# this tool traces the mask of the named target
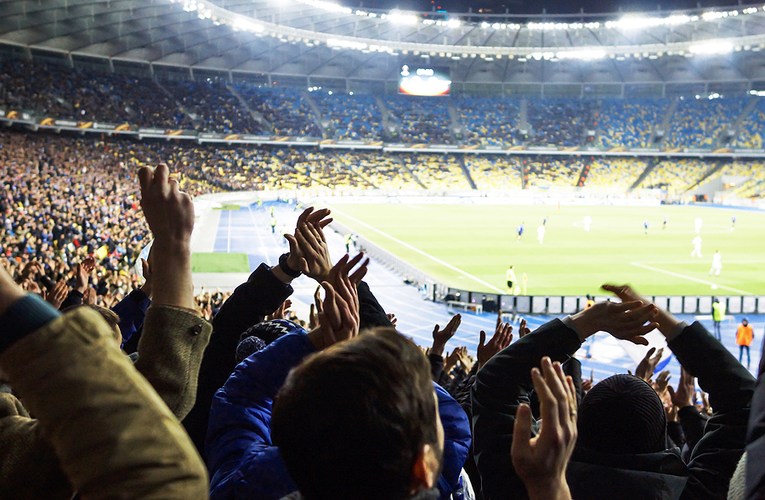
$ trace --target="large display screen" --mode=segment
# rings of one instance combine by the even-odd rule
[[[403,65],[401,69],[399,83],[399,93],[408,95],[421,96],[442,96],[449,95],[451,86],[451,81],[448,68],[440,67],[427,67],[408,65]]]

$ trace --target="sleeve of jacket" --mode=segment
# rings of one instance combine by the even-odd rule
[[[208,346],[204,353],[200,369],[196,402],[183,423],[192,440],[202,453],[207,430],[210,407],[214,394],[226,381],[235,367],[235,354],[240,336],[247,328],[264,320],[265,316],[275,310],[293,291],[291,286],[280,281],[272,274],[267,264],[261,264],[250,276],[248,281],[238,286],[222,307],[213,320],[213,332]]]
[[[139,289],[135,289],[118,303],[112,307],[112,311],[116,313],[120,319],[119,325],[123,340],[122,343],[123,346],[128,343],[134,335],[140,331],[145,319],[147,311],[152,302],[145,293]]]
[[[495,355],[477,373],[472,395],[473,423],[473,444],[476,462],[481,476],[483,495],[487,499],[527,498],[525,487],[514,471],[510,455],[516,409],[520,403],[529,403],[529,396],[533,388],[530,376],[531,368],[538,366],[543,356],[550,356],[553,361],[565,362],[582,344],[575,332],[556,319],[547,323]]]
[[[747,442],[746,484],[746,499],[751,500],[765,500],[765,465],[765,371],[761,370],[758,379],[755,393],[753,397],[748,429]],[[765,364],[765,355],[761,360]],[[765,343],[764,347],[763,354],[765,354]]]
[[[61,305],[59,309],[64,310],[70,307],[79,305],[83,303],[83,295],[80,291],[76,290],[70,290],[70,291],[64,301]]]
[[[273,400],[291,369],[299,364],[308,355],[316,351],[306,336],[301,334],[288,334],[276,340],[265,349],[254,354],[240,363],[213,399],[210,415],[210,424],[205,446],[208,466],[211,474],[211,497],[216,498],[279,498],[297,489],[289,476],[276,448],[271,441],[270,423]]]
[[[18,400],[12,394],[2,393],[0,397],[0,468],[0,492],[13,492],[13,497],[19,499],[33,499],[44,498],[52,500],[69,500],[75,492],[63,471],[59,460],[52,446],[43,434],[38,420],[31,418]]]
[[[682,432],[685,440],[684,443],[692,450],[704,434],[704,431],[708,418],[704,417],[695,406],[690,406],[678,410],[679,421],[682,428]],[[682,443],[676,443],[679,445]]]
[[[454,492],[459,488],[460,473],[470,451],[471,441],[470,425],[466,414],[457,401],[442,387],[433,383],[438,401],[438,409],[444,432],[443,466],[438,481],[438,487],[441,499],[449,499]]]
[[[372,328],[380,326],[385,327],[392,327],[392,324],[388,318],[385,311],[371,291],[367,283],[362,280],[357,287],[359,300],[360,314],[360,329]]]
[[[746,442],[746,431],[755,380],[724,346],[714,339],[700,323],[696,322],[686,328],[668,344],[682,366],[691,374],[697,377],[700,388],[709,393],[710,403],[716,412],[706,423],[704,433],[692,451],[689,465],[689,479],[682,498],[722,498],[726,496],[730,479],[743,452]]]
[[[203,353],[209,341],[212,327],[208,322],[190,311],[175,307],[155,305],[149,308],[138,348],[139,358],[134,365],[149,382],[176,417],[182,419],[188,414],[196,398],[199,370]]]
[[[84,498],[166,498],[170,499],[205,498],[207,494],[206,470],[183,429],[152,388],[114,344],[111,330],[95,311],[83,308],[56,319],[14,343],[0,354],[0,364],[27,407],[38,420],[73,486]]]

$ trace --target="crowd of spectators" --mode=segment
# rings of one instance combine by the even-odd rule
[[[190,128],[191,123],[172,99],[150,80],[123,75],[115,75],[70,69],[60,65],[24,62],[16,59],[0,59],[0,106],[9,109],[36,112],[45,117],[82,121],[99,121],[118,124],[129,123],[143,127]]]
[[[557,146],[570,147],[585,145],[587,131],[593,127],[594,121],[594,101],[574,99],[537,99],[529,101],[528,112],[528,121],[531,127],[529,133],[528,144],[539,146]]]
[[[612,300],[592,301],[578,313],[549,321],[532,332],[522,320],[516,332],[499,311],[494,332],[471,332],[458,313],[443,327],[432,324],[432,343],[418,347],[379,303],[365,278],[370,261],[361,254],[332,259],[324,234],[331,210],[307,207],[285,237],[289,249],[274,265],[262,264],[229,295],[206,291],[194,298],[190,243],[195,219],[193,199],[181,190],[184,166],[145,165],[157,150],[39,135],[1,135],[0,162],[3,172],[0,285],[0,423],[0,491],[24,498],[277,498],[390,499],[395,498],[566,499],[639,498],[759,498],[765,486],[765,373],[761,365],[758,381],[698,322],[688,325],[626,285],[602,285]],[[576,354],[595,332],[608,332],[615,342],[630,342],[645,355],[631,373],[584,380]],[[648,347],[646,335],[657,329],[682,367],[681,379],[670,385],[669,371],[658,372],[663,352]],[[288,310],[296,279],[319,286],[308,318],[299,319]],[[139,279],[128,266],[151,233],[153,244]],[[471,334],[480,339],[474,358],[462,346],[446,352],[447,343]],[[461,167],[452,160],[435,156],[428,161],[439,174]],[[124,287],[114,301],[102,301],[101,284],[111,293]],[[561,171],[582,166],[577,161],[553,165]],[[295,160],[296,165],[314,162],[310,153]],[[423,183],[439,181],[420,172]]]
[[[684,99],[680,100],[671,120],[665,143],[667,147],[707,148],[725,145],[723,134],[727,130],[732,129],[735,122],[740,115],[746,103],[745,99],[729,97],[724,99]]]
[[[455,142],[452,132],[452,119],[449,113],[448,101],[431,98],[396,95],[382,97],[383,104],[390,112],[397,127],[397,132],[393,139],[406,142],[426,144],[430,143],[439,144],[450,144]]]
[[[506,99],[479,97],[460,96],[455,99],[455,105],[459,114],[459,121],[463,129],[462,136],[465,143],[472,145],[495,146],[506,146],[520,142],[518,127],[520,120],[520,101],[516,99]]]
[[[648,162],[644,159],[638,158],[611,158],[607,159],[595,158],[590,162],[590,168],[586,178],[585,186],[588,187],[608,189],[618,193],[624,193],[628,191],[638,179],[648,166]]]
[[[315,101],[321,113],[321,118],[326,124],[327,137],[331,139],[356,141],[363,140],[379,140],[382,136],[382,114],[374,96],[350,92],[346,93],[317,91],[310,94],[311,98]]]
[[[271,88],[239,84],[234,87],[244,99],[250,109],[260,114],[271,124],[273,134],[281,136],[297,136],[322,137],[322,133],[317,123],[315,116],[302,92],[296,89],[283,87]]]
[[[504,156],[496,155],[488,156],[466,155],[464,159],[465,164],[469,171],[472,178],[476,185],[477,189],[482,190],[522,189],[522,180],[521,159],[514,156]]]
[[[714,163],[697,159],[685,158],[680,159],[664,160],[657,162],[640,184],[640,187],[665,190],[670,195],[680,195],[699,182],[713,167]]]
[[[478,97],[463,95],[434,98],[393,95],[376,96],[357,92],[330,92],[322,89],[312,92],[289,87],[272,87],[241,82],[233,84],[209,77],[198,80],[169,81],[69,68],[65,65],[0,58],[0,107],[20,111],[31,111],[42,117],[170,129],[190,129],[205,132],[294,136],[341,140],[384,141],[423,144],[463,144],[471,146],[522,146],[624,148],[712,148],[729,146],[760,149],[765,125],[765,105],[759,102],[749,110],[752,97],[724,96],[717,98],[679,98],[672,114],[668,116],[672,100],[667,98],[558,98]],[[669,118],[663,139],[653,133],[663,128],[665,118]],[[387,114],[387,127],[383,127],[383,117]]]
[[[657,146],[653,143],[653,133],[655,128],[661,125],[669,104],[670,100],[661,98],[653,99],[642,98],[630,99],[612,99],[602,99],[595,118],[597,137],[597,142],[601,147],[609,149],[618,147],[631,148],[648,148]]]
[[[249,112],[228,89],[224,83],[215,81],[202,82],[188,81],[178,81],[176,82],[163,82],[161,86],[173,96],[187,116],[193,121],[196,129],[204,131],[230,134],[235,133],[253,134],[258,133],[262,130],[261,125],[257,123]]]
[[[540,157],[530,157],[522,160],[522,169],[524,180],[524,187],[529,188],[572,187],[577,186],[579,177],[584,167],[585,161],[579,157],[573,157],[567,158],[539,156]]]

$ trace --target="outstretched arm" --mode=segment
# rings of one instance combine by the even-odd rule
[[[37,298],[25,295],[12,281],[4,270],[0,270],[0,361],[0,366],[29,409],[38,419],[73,487],[85,498],[111,498],[128,494],[134,498],[205,498],[207,494],[207,478],[205,469],[188,438],[176,419],[145,380],[139,376],[129,361],[115,346],[111,330],[97,313],[82,307],[62,317],[57,311]]]

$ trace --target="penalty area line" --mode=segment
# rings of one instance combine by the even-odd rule
[[[755,295],[752,292],[714,283],[710,281],[701,279],[675,272],[636,262],[630,262],[631,265],[648,270],[657,272],[690,281],[711,286],[714,285],[721,289],[725,289],[743,295]]]
[[[388,239],[401,245],[439,264],[468,278],[501,294],[508,292],[499,288],[447,262],[424,251],[383,231],[339,209],[332,207],[332,211],[339,213],[348,218]]]

